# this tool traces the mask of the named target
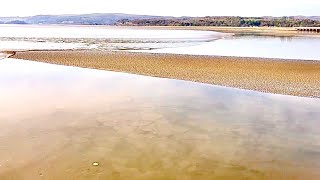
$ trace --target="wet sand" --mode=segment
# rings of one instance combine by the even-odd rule
[[[227,57],[205,56],[181,55],[117,52],[85,51],[31,51],[27,52],[18,52],[12,57],[16,58],[63,65],[122,72],[159,77],[185,80],[211,84],[225,86],[271,93],[311,97],[320,97],[320,61],[283,60],[260,58]]]

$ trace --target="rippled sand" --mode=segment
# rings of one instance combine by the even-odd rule
[[[221,57],[205,56],[177,55],[116,52],[84,51],[38,51],[36,52],[19,52],[13,57],[21,59],[28,59],[36,61],[58,64],[116,71],[126,72],[151,76],[179,79],[239,88],[279,94],[283,94],[299,96],[320,97],[320,61],[283,60],[260,58]]]

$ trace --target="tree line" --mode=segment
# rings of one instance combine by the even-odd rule
[[[115,25],[143,26],[224,26],[229,27],[227,26],[234,27],[320,27],[320,20],[304,19],[300,19],[293,17],[283,17],[279,18],[273,17],[234,17],[226,16],[218,17],[193,17],[171,18],[165,18],[145,19],[141,19],[133,20],[123,19],[116,22]]]

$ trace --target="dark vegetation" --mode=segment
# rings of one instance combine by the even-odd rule
[[[124,19],[117,22],[116,21],[116,25],[121,25],[142,26],[209,26],[244,27],[302,27],[320,27],[320,21],[314,19],[291,17],[282,17],[278,18],[274,17],[240,17],[222,16],[217,17],[194,17],[172,18],[164,18],[144,19],[140,19],[132,20]]]

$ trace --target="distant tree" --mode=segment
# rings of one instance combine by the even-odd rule
[[[218,17],[212,16],[214,17],[205,16],[207,17],[194,17],[172,18],[165,18],[143,19],[129,20],[125,19],[121,20],[116,23],[118,25],[123,25],[146,26],[224,26],[245,27],[249,27],[254,26],[259,27],[263,26],[274,27],[272,26],[281,27],[307,26],[314,27],[320,27],[320,20],[302,19],[297,19],[293,17],[284,17],[280,18],[266,17],[263,18],[259,17],[240,17],[226,16]]]

